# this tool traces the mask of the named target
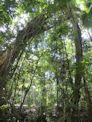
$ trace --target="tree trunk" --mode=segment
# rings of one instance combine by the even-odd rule
[[[37,35],[43,33],[43,32],[48,30],[56,25],[56,24],[61,23],[62,20],[60,21],[59,22],[57,18],[57,20],[53,20],[53,24],[52,26],[52,22],[51,20],[51,24],[50,26],[50,21],[47,21],[47,19],[51,17],[52,15],[53,17],[52,12],[50,13],[46,12],[45,14],[45,11],[43,15],[43,13],[37,16],[30,21],[24,29],[18,32],[15,42],[12,46],[12,49],[6,49],[6,57],[4,58],[6,60],[3,60],[3,59],[0,55],[0,99],[2,99],[4,94],[5,94],[6,84],[8,80],[10,80],[13,75],[15,70],[16,70],[17,66],[15,65],[14,67],[15,58],[17,63],[19,59],[20,59],[21,55],[24,50],[26,46],[29,42],[30,41]],[[0,100],[1,104],[0,102],[0,105],[2,105],[2,101],[1,103],[2,100]],[[3,61],[1,66],[1,61],[2,59]]]
[[[6,49],[6,51],[4,52],[2,51],[3,54],[2,55],[2,56],[0,54],[0,105],[4,104],[4,103],[3,99],[7,96],[4,95],[6,91],[5,92],[7,81],[9,81],[10,80],[14,72],[17,67],[15,64],[15,66],[13,65],[15,61],[15,59],[17,60],[16,63],[18,61],[20,56],[21,56],[21,53],[25,48],[30,39],[31,39],[38,34],[39,34],[51,28],[51,27],[47,25],[47,21],[46,23],[47,17],[44,15],[46,14],[42,14],[36,17],[30,22],[27,25],[21,32],[20,30],[17,36],[14,44],[12,48],[13,49]],[[3,58],[1,57],[3,56]]]
[[[20,58],[22,53],[26,46],[32,38],[41,33],[53,27],[51,27],[51,26],[47,24],[48,22],[47,23],[48,14],[46,17],[46,14],[42,14],[36,17],[30,22],[27,25],[21,32],[20,30],[17,36],[14,44],[13,45],[12,49],[6,49],[6,51],[5,51],[6,53],[3,53],[4,52],[2,51],[3,54],[2,55],[2,56],[1,55],[0,56],[0,107],[8,102],[6,90],[6,86],[8,81],[10,80],[13,75],[15,70],[16,70],[17,66],[16,66],[18,61],[19,61]],[[2,122],[3,120],[1,110],[0,111],[0,121]],[[16,65],[14,65],[15,59],[16,61]],[[5,56],[5,58],[3,57],[2,59],[2,57],[3,56]]]
[[[73,111],[74,117],[73,122],[79,122],[78,112],[79,114],[78,110],[79,111],[78,109],[79,107],[78,103],[79,105],[80,95],[80,86],[82,78],[82,72],[83,74],[82,67],[82,63],[81,65],[82,57],[82,44],[81,31],[79,26],[78,23],[76,23],[73,25],[76,33],[75,36],[75,42],[76,56],[75,54],[76,58],[76,65],[75,78],[75,82],[73,96],[73,101],[74,107]]]
[[[72,110],[73,108],[72,113],[72,122],[79,122],[79,107],[80,93],[80,86],[82,78],[83,68],[83,67],[81,63],[83,57],[82,44],[81,30],[77,21],[77,19],[76,19],[72,9],[71,6],[68,5],[68,16],[70,16],[73,27],[74,36],[75,50],[76,65],[75,74],[75,81],[73,91],[73,101],[72,99],[73,103],[73,107]]]
[[[88,114],[88,122],[92,122],[92,101],[88,87],[85,77],[83,77],[84,85],[84,90],[87,104],[87,106],[88,112],[87,110]]]

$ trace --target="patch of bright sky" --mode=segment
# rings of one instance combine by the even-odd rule
[[[49,79],[50,78],[54,78],[55,76],[54,72],[52,72],[49,70],[45,72],[45,78]]]
[[[12,23],[13,23],[11,26],[11,30],[14,31],[15,29],[15,34],[17,30],[16,29],[18,28],[14,29],[16,26],[16,24],[20,31],[21,30],[22,30],[26,24],[27,21],[28,23],[29,14],[27,13],[23,13],[19,16],[17,16],[13,19]]]
[[[91,35],[91,30],[88,31],[87,29],[83,29],[82,32],[82,36],[83,40],[89,40],[90,39],[89,34],[90,32]],[[88,32],[89,32],[89,33],[88,33]]]
[[[27,22],[28,22],[29,16],[29,14],[27,13],[22,13],[21,15],[14,17],[14,19],[12,21],[12,25],[10,25],[10,29],[16,36],[18,28],[20,30],[21,30],[25,27]],[[0,27],[0,31],[2,32],[6,32],[7,28],[6,29],[5,25],[4,25]]]
[[[54,0],[47,0],[48,3],[54,4]]]
[[[85,0],[76,0],[76,4],[77,3],[79,8],[83,11],[89,12],[89,10],[86,5],[85,2]]]
[[[16,0],[16,2],[20,2],[20,0]]]
[[[44,41],[38,44],[38,50],[42,49],[46,49],[47,47],[47,43]],[[41,39],[41,41],[42,41],[42,40]]]
[[[25,13],[20,14],[20,15],[15,17],[12,22],[12,25],[10,27],[11,31],[16,35],[17,35],[17,31],[18,29],[21,30],[26,26],[26,22],[27,23],[29,18],[29,14],[24,12]],[[77,3],[80,9],[83,10],[85,9],[85,2],[83,0],[79,1],[81,0],[76,0]],[[85,39],[89,39],[89,34],[88,36],[87,30],[82,30],[82,38]],[[5,32],[7,30],[5,26],[1,26],[3,27],[0,27],[0,31]],[[44,44],[44,41],[42,45],[42,42],[40,45],[39,43],[39,48],[41,48],[41,47],[46,48],[46,44]],[[54,3],[54,0],[47,0],[47,2]],[[16,0],[18,2],[21,0]],[[45,47],[43,46],[45,45]]]
[[[6,29],[5,25],[4,25],[0,27],[0,32],[6,32],[7,28]]]

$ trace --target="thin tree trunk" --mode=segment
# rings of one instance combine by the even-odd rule
[[[80,94],[80,88],[82,77],[83,70],[81,62],[83,57],[82,44],[81,30],[77,21],[73,13],[71,6],[68,6],[68,11],[69,9],[68,13],[70,16],[73,27],[74,35],[75,49],[76,66],[75,73],[75,80],[73,92],[73,107],[72,118],[72,122],[79,122],[79,108]]]
[[[76,65],[75,80],[75,84],[74,88],[73,97],[74,108],[73,112],[75,117],[74,118],[73,122],[76,121],[74,122],[79,122],[79,118],[78,115],[79,111],[78,113],[79,109],[78,111],[79,106],[78,103],[79,105],[80,95],[80,88],[82,77],[82,72],[83,74],[82,67],[82,63],[81,65],[82,57],[82,44],[81,31],[79,26],[78,23],[76,23],[72,26],[74,26],[76,34],[75,37],[75,42],[76,56],[75,54],[76,58]]]
[[[87,109],[88,115],[88,122],[92,122],[92,101],[88,87],[85,77],[83,77],[84,85],[84,90],[87,104],[87,108],[88,110]]]

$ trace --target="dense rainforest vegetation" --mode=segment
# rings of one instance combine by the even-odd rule
[[[92,0],[0,0],[0,122],[92,122]]]

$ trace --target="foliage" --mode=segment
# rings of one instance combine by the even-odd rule
[[[8,54],[7,59],[0,68],[0,78],[6,78],[5,87],[5,91],[8,91],[5,94],[5,99],[7,104],[0,106],[1,109],[7,109],[8,107],[12,110],[16,112],[21,116],[20,112],[28,118],[30,115],[30,111],[33,116],[32,120],[33,119],[43,119],[38,121],[45,122],[48,118],[48,122],[55,121],[62,117],[66,119],[71,116],[77,116],[78,113],[73,113],[74,110],[80,113],[80,121],[81,119],[85,120],[85,115],[88,120],[89,113],[87,113],[92,97],[91,91],[92,89],[92,60],[91,56],[92,52],[91,48],[92,46],[92,39],[91,35],[92,31],[91,29],[92,25],[92,1],[80,0],[27,0],[1,0],[0,9],[1,14],[0,15],[0,52],[2,57],[2,52],[6,50]],[[25,113],[27,109],[29,111],[26,116]],[[19,118],[15,117],[17,120],[24,121]],[[81,50],[82,54],[79,54]],[[5,69],[3,73],[3,68]],[[77,100],[77,105],[75,104]],[[1,91],[0,95],[2,95]],[[6,106],[9,104],[10,106]]]

